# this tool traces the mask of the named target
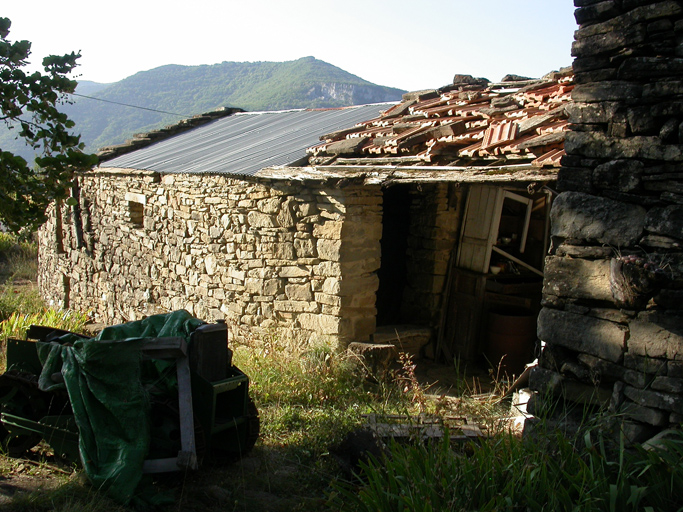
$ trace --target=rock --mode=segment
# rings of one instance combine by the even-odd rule
[[[489,82],[489,80],[485,78],[476,78],[471,75],[459,74],[455,74],[452,83],[455,85],[473,85],[486,86]]]
[[[681,331],[681,318],[673,315],[666,315],[660,312],[651,311],[641,313],[629,322],[630,335],[627,343],[629,352],[635,355],[657,358],[665,358],[671,360],[683,360],[683,335]]]
[[[598,188],[629,192],[639,189],[644,166],[641,161],[633,160],[614,160],[596,167],[593,172],[593,185]]]
[[[678,239],[683,240],[683,205],[672,205],[664,208],[653,208],[649,211],[645,220],[645,228],[652,233],[659,235],[669,236]]]
[[[569,349],[593,355],[614,363],[620,362],[623,354],[626,336],[626,328],[613,322],[582,315],[546,308],[542,308],[538,318],[538,338],[545,342],[559,345]]]
[[[609,276],[609,260],[590,260],[555,257],[546,257],[546,262],[544,270],[545,275],[543,293],[565,297],[612,301],[612,297],[610,289]]]
[[[553,205],[551,212],[551,232],[553,236],[598,242],[618,247],[623,247],[635,244],[642,234],[645,223],[646,213],[645,209],[640,206],[626,204],[578,192],[566,192],[559,195]]]

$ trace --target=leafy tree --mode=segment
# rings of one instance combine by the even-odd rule
[[[33,149],[39,155],[35,158],[36,168],[30,168],[26,160],[22,157],[0,149],[0,221],[13,231],[36,229],[45,219],[45,210],[50,202],[68,197],[72,183],[74,171],[97,163],[97,157],[83,153],[79,135],[70,132],[75,123],[58,110],[58,105],[63,104],[67,94],[74,92],[77,82],[66,77],[75,67],[80,54],[74,53],[58,56],[51,55],[43,58],[44,73],[38,72],[27,73],[22,68],[27,65],[32,43],[24,40],[12,42],[7,39],[11,25],[10,19],[0,17],[0,119]]]

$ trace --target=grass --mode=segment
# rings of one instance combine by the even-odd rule
[[[11,234],[0,232],[0,259],[3,263],[3,270],[6,275],[6,280],[12,281],[21,280],[35,280],[37,272],[37,257],[38,251],[36,242],[29,240],[22,240]]]
[[[363,485],[339,483],[329,497],[332,510],[357,511],[496,511],[674,511],[683,509],[683,435],[679,432],[675,438],[664,443],[661,449],[648,451],[641,447],[626,449],[623,444],[611,454],[600,431],[588,429],[578,439],[569,439],[557,432],[548,431],[542,444],[510,435],[499,435],[477,444],[454,447],[447,437],[433,444],[391,445],[389,456],[382,460],[373,460],[363,466]]]
[[[251,394],[259,409],[262,427],[260,438],[251,455],[234,465],[206,467],[197,472],[158,478],[151,488],[157,497],[171,501],[166,508],[182,510],[355,511],[543,511],[616,511],[643,510],[647,512],[678,510],[683,500],[683,435],[679,434],[658,449],[610,447],[599,426],[585,429],[580,436],[571,440],[552,430],[528,440],[506,430],[505,380],[492,375],[494,386],[488,392],[455,361],[453,371],[459,377],[452,389],[458,391],[455,397],[425,387],[418,378],[413,358],[402,353],[399,367],[386,377],[367,378],[368,368],[322,344],[302,352],[271,337],[266,337],[233,347],[235,363],[251,378]],[[422,412],[440,417],[471,417],[491,436],[478,442],[456,443],[448,436],[432,442],[389,443],[386,457],[363,462],[361,478],[352,481],[329,452],[350,432],[363,424],[367,414],[415,417]],[[87,484],[83,473],[60,464],[43,444],[20,460],[0,456],[0,476],[8,482],[31,482],[24,491],[18,483],[11,503],[2,508],[25,512],[126,510]],[[34,288],[17,283],[35,279],[34,246],[24,246],[17,240],[0,233],[0,266],[4,271],[4,284],[0,284],[0,339],[21,334],[31,322],[76,331],[82,330],[88,316],[46,308]]]

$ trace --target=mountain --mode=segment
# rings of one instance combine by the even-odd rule
[[[112,84],[101,84],[94,82],[80,82],[76,91],[79,96],[72,96],[73,104],[64,105],[64,110],[76,124],[75,131],[80,132],[87,151],[93,152],[104,146],[121,143],[135,134],[177,122],[181,119],[223,107],[238,107],[248,111],[279,110],[294,108],[327,108],[388,101],[399,101],[405,90],[375,85],[328,63],[310,56],[293,61],[285,62],[256,62],[252,63],[224,62],[219,64],[192,66],[168,65],[141,72]],[[18,142],[13,141],[13,135],[5,130],[0,135],[0,148],[17,151]],[[29,151],[23,150],[22,156],[31,156]]]

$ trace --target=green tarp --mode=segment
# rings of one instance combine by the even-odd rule
[[[152,316],[143,320],[107,327],[93,339],[84,339],[74,335],[66,335],[55,341],[38,344],[38,353],[43,367],[38,386],[45,391],[66,387],[79,431],[79,452],[85,472],[95,487],[106,490],[111,497],[122,503],[129,503],[134,496],[142,475],[142,465],[147,456],[150,442],[150,407],[149,394],[152,387],[174,394],[171,399],[177,397],[175,375],[173,362],[159,361],[143,364],[141,348],[144,339],[170,337],[184,337],[188,343],[192,332],[203,323],[182,309],[171,313]],[[54,383],[53,376],[61,371],[64,383]]]

